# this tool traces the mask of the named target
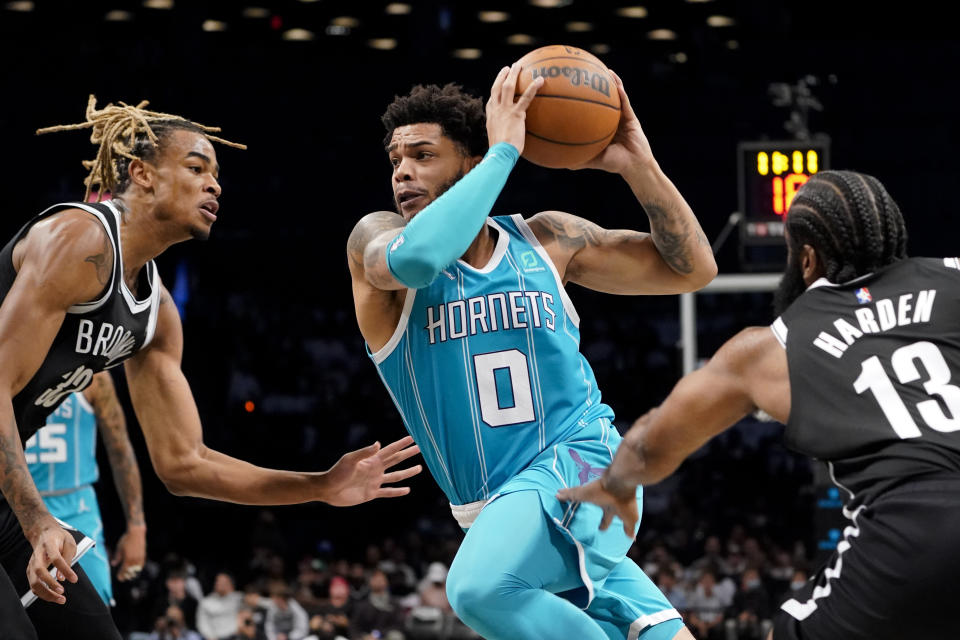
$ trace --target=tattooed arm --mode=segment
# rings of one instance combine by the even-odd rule
[[[355,226],[348,239],[347,253],[357,320],[362,335],[374,353],[388,342],[399,322],[406,293],[406,286],[396,280],[390,272],[386,260],[386,247],[405,224],[402,217],[391,212],[379,211],[364,216]]]
[[[120,565],[117,579],[124,581],[133,578],[138,571],[133,567],[143,567],[146,559],[146,527],[143,508],[141,478],[136,458],[129,438],[125,416],[116,394],[114,383],[110,374],[106,371],[95,374],[92,384],[83,392],[94,410],[97,424],[110,464],[115,485],[120,498],[127,524],[125,532],[118,541],[112,562],[113,566]]]
[[[78,210],[67,210],[37,223],[13,250],[13,262],[17,275],[0,308],[0,378],[0,489],[10,505],[34,551],[27,568],[27,577],[33,591],[43,600],[65,603],[62,586],[47,571],[47,566],[55,565],[61,577],[76,582],[76,576],[69,565],[76,548],[73,538],[57,524],[44,505],[28,471],[14,414],[12,399],[36,373],[58,332],[67,311],[72,305],[96,299],[110,280],[113,262],[112,246],[102,225],[88,213]]]
[[[558,212],[543,212],[530,219],[531,226],[554,260],[565,279],[599,291],[624,294],[669,294],[696,290],[706,285],[716,274],[717,269],[710,246],[691,208],[657,163],[620,80],[616,77],[622,108],[621,122],[613,140],[598,157],[578,168],[596,168],[619,174],[625,179],[649,218],[651,234],[623,230],[609,231],[578,217]]]

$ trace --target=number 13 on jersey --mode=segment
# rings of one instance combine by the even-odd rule
[[[481,417],[489,427],[501,427],[530,422],[536,419],[528,360],[524,353],[516,349],[500,351],[473,355],[474,367]]]

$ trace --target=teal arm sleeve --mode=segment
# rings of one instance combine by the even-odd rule
[[[490,212],[519,156],[519,152],[513,145],[503,142],[491,147],[482,161],[447,191],[417,214],[387,246],[386,259],[389,270],[396,280],[410,288],[423,288],[430,284],[440,272],[464,254],[482,228]]]

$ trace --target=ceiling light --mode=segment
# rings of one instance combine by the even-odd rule
[[[104,17],[105,21],[122,22],[130,21],[134,18],[131,12],[123,10],[110,10]]]
[[[519,33],[508,36],[506,40],[508,44],[515,45],[531,45],[535,42],[535,38],[528,34]]]
[[[313,40],[315,36],[314,33],[308,30],[300,28],[295,28],[285,31],[282,35],[282,39],[290,41],[308,41]]]
[[[572,0],[529,0],[530,4],[537,7],[546,8],[555,8],[565,6],[571,4]]]
[[[735,20],[728,16],[716,15],[712,15],[707,18],[707,24],[712,27],[726,27],[735,25]]]
[[[245,18],[249,18],[253,19],[260,18],[264,18],[269,17],[270,13],[268,9],[261,7],[248,7],[242,10],[242,16]]]
[[[358,19],[352,16],[340,16],[332,19],[330,23],[331,25],[344,27],[349,28],[355,28],[359,26],[360,22]]]
[[[328,25],[325,29],[326,35],[337,36],[342,36],[349,35],[350,29],[346,27],[334,25]]]
[[[397,2],[391,2],[385,8],[385,12],[390,15],[406,15],[412,12],[412,8],[410,4]]]
[[[12,1],[5,4],[7,10],[19,12],[31,12],[34,8],[34,2],[27,0],[20,0],[18,1]]]
[[[588,32],[593,30],[593,24],[589,22],[583,21],[572,21],[566,23],[565,27],[567,31],[572,32]]]
[[[647,37],[652,40],[674,40],[677,38],[677,34],[673,30],[667,29],[656,29],[647,33]]]
[[[227,25],[225,22],[217,20],[205,20],[202,24],[203,31],[208,32],[221,32],[227,30]]]
[[[492,23],[506,22],[510,17],[509,13],[502,11],[480,11],[477,16],[481,22]]]
[[[603,43],[598,43],[590,46],[590,50],[594,53],[599,55],[603,55],[609,53],[611,49],[610,45]]]
[[[730,40],[726,42],[726,47],[731,50],[734,50],[739,49],[739,42],[736,40]]]
[[[678,52],[674,54],[671,54],[669,58],[672,62],[682,64],[687,62],[688,58],[687,54],[684,52]]]
[[[689,3],[704,3],[711,2],[714,0],[685,0]]]
[[[368,45],[372,48],[380,50],[391,50],[396,48],[397,44],[397,40],[393,38],[376,38],[368,40]]]
[[[453,51],[452,53],[454,57],[462,59],[477,59],[481,57],[482,53],[481,49],[475,48],[461,48]]]
[[[643,18],[647,17],[648,13],[647,9],[642,6],[628,6],[626,7],[622,7],[616,10],[616,14],[622,17],[633,18]]]
[[[303,3],[311,3],[319,1],[320,0],[299,0]]]
[[[172,9],[174,4],[173,0],[144,0],[143,5],[145,7],[153,9]]]

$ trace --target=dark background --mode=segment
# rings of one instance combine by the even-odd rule
[[[82,196],[82,161],[96,154],[84,131],[33,136],[38,127],[82,121],[88,93],[101,102],[150,100],[152,108],[223,128],[223,137],[250,145],[247,152],[218,147],[223,193],[218,221],[209,242],[175,246],[157,261],[169,289],[178,281],[189,296],[183,307],[186,352],[183,367],[194,388],[208,445],[259,464],[294,469],[324,469],[349,448],[403,436],[402,425],[365,353],[354,321],[344,246],[355,220],[369,211],[391,208],[390,176],[379,117],[392,97],[416,83],[455,81],[484,96],[498,69],[540,44],[608,45],[601,58],[620,74],[661,165],[686,196],[712,240],[737,208],[736,144],[741,140],[784,139],[788,110],[772,105],[767,87],[811,76],[824,111],[811,114],[810,129],[832,138],[831,166],[868,172],[880,178],[905,212],[913,255],[955,255],[960,100],[955,85],[960,49],[946,19],[917,3],[887,9],[876,3],[721,0],[696,5],[675,0],[648,1],[646,19],[621,18],[613,11],[628,2],[578,1],[550,10],[519,2],[415,2],[409,15],[387,16],[382,2],[257,2],[270,16],[244,19],[242,2],[177,2],[171,10],[150,9],[136,2],[36,2],[29,13],[0,4],[0,170],[5,198],[0,227],[6,237],[48,204]],[[370,540],[443,525],[445,502],[427,474],[414,480],[411,497],[344,510],[318,505],[271,509],[277,527],[264,530],[261,509],[172,497],[150,468],[141,436],[132,421],[131,435],[143,469],[151,556],[175,549],[214,565],[239,560],[257,536],[279,535],[289,554],[322,548],[355,554]],[[664,397],[679,374],[677,298],[615,298],[571,287],[583,320],[583,348],[622,427]],[[647,222],[622,179],[601,173],[550,171],[520,161],[493,213],[565,209],[609,227],[647,228]],[[762,477],[765,460],[722,468],[727,482],[711,485],[696,468],[685,472],[717,506],[699,514],[701,528],[722,528],[741,511],[763,511],[795,535],[811,537],[810,511],[776,503]],[[706,355],[745,324],[770,322],[769,294],[701,297],[700,348]],[[105,464],[102,497],[108,544],[121,532],[122,521]],[[717,254],[722,274],[741,270],[735,234]],[[326,35],[333,17],[356,16],[360,24],[343,35]],[[475,17],[480,9],[503,9],[512,15],[507,23],[485,25]],[[291,26],[314,31],[312,42],[287,42],[280,35]],[[649,41],[646,32],[663,26],[679,33],[674,42]],[[374,50],[365,43],[373,37],[396,37],[396,50]],[[455,59],[450,51],[465,46],[482,48],[477,60]],[[570,20],[591,20],[596,28],[587,34],[564,30]],[[732,27],[708,28],[706,15],[733,16]],[[225,21],[228,30],[209,34],[200,28],[207,18]],[[113,9],[127,9],[133,20],[108,23],[103,16]],[[534,45],[506,45],[510,33],[529,33]],[[799,495],[789,483],[781,491]]]

